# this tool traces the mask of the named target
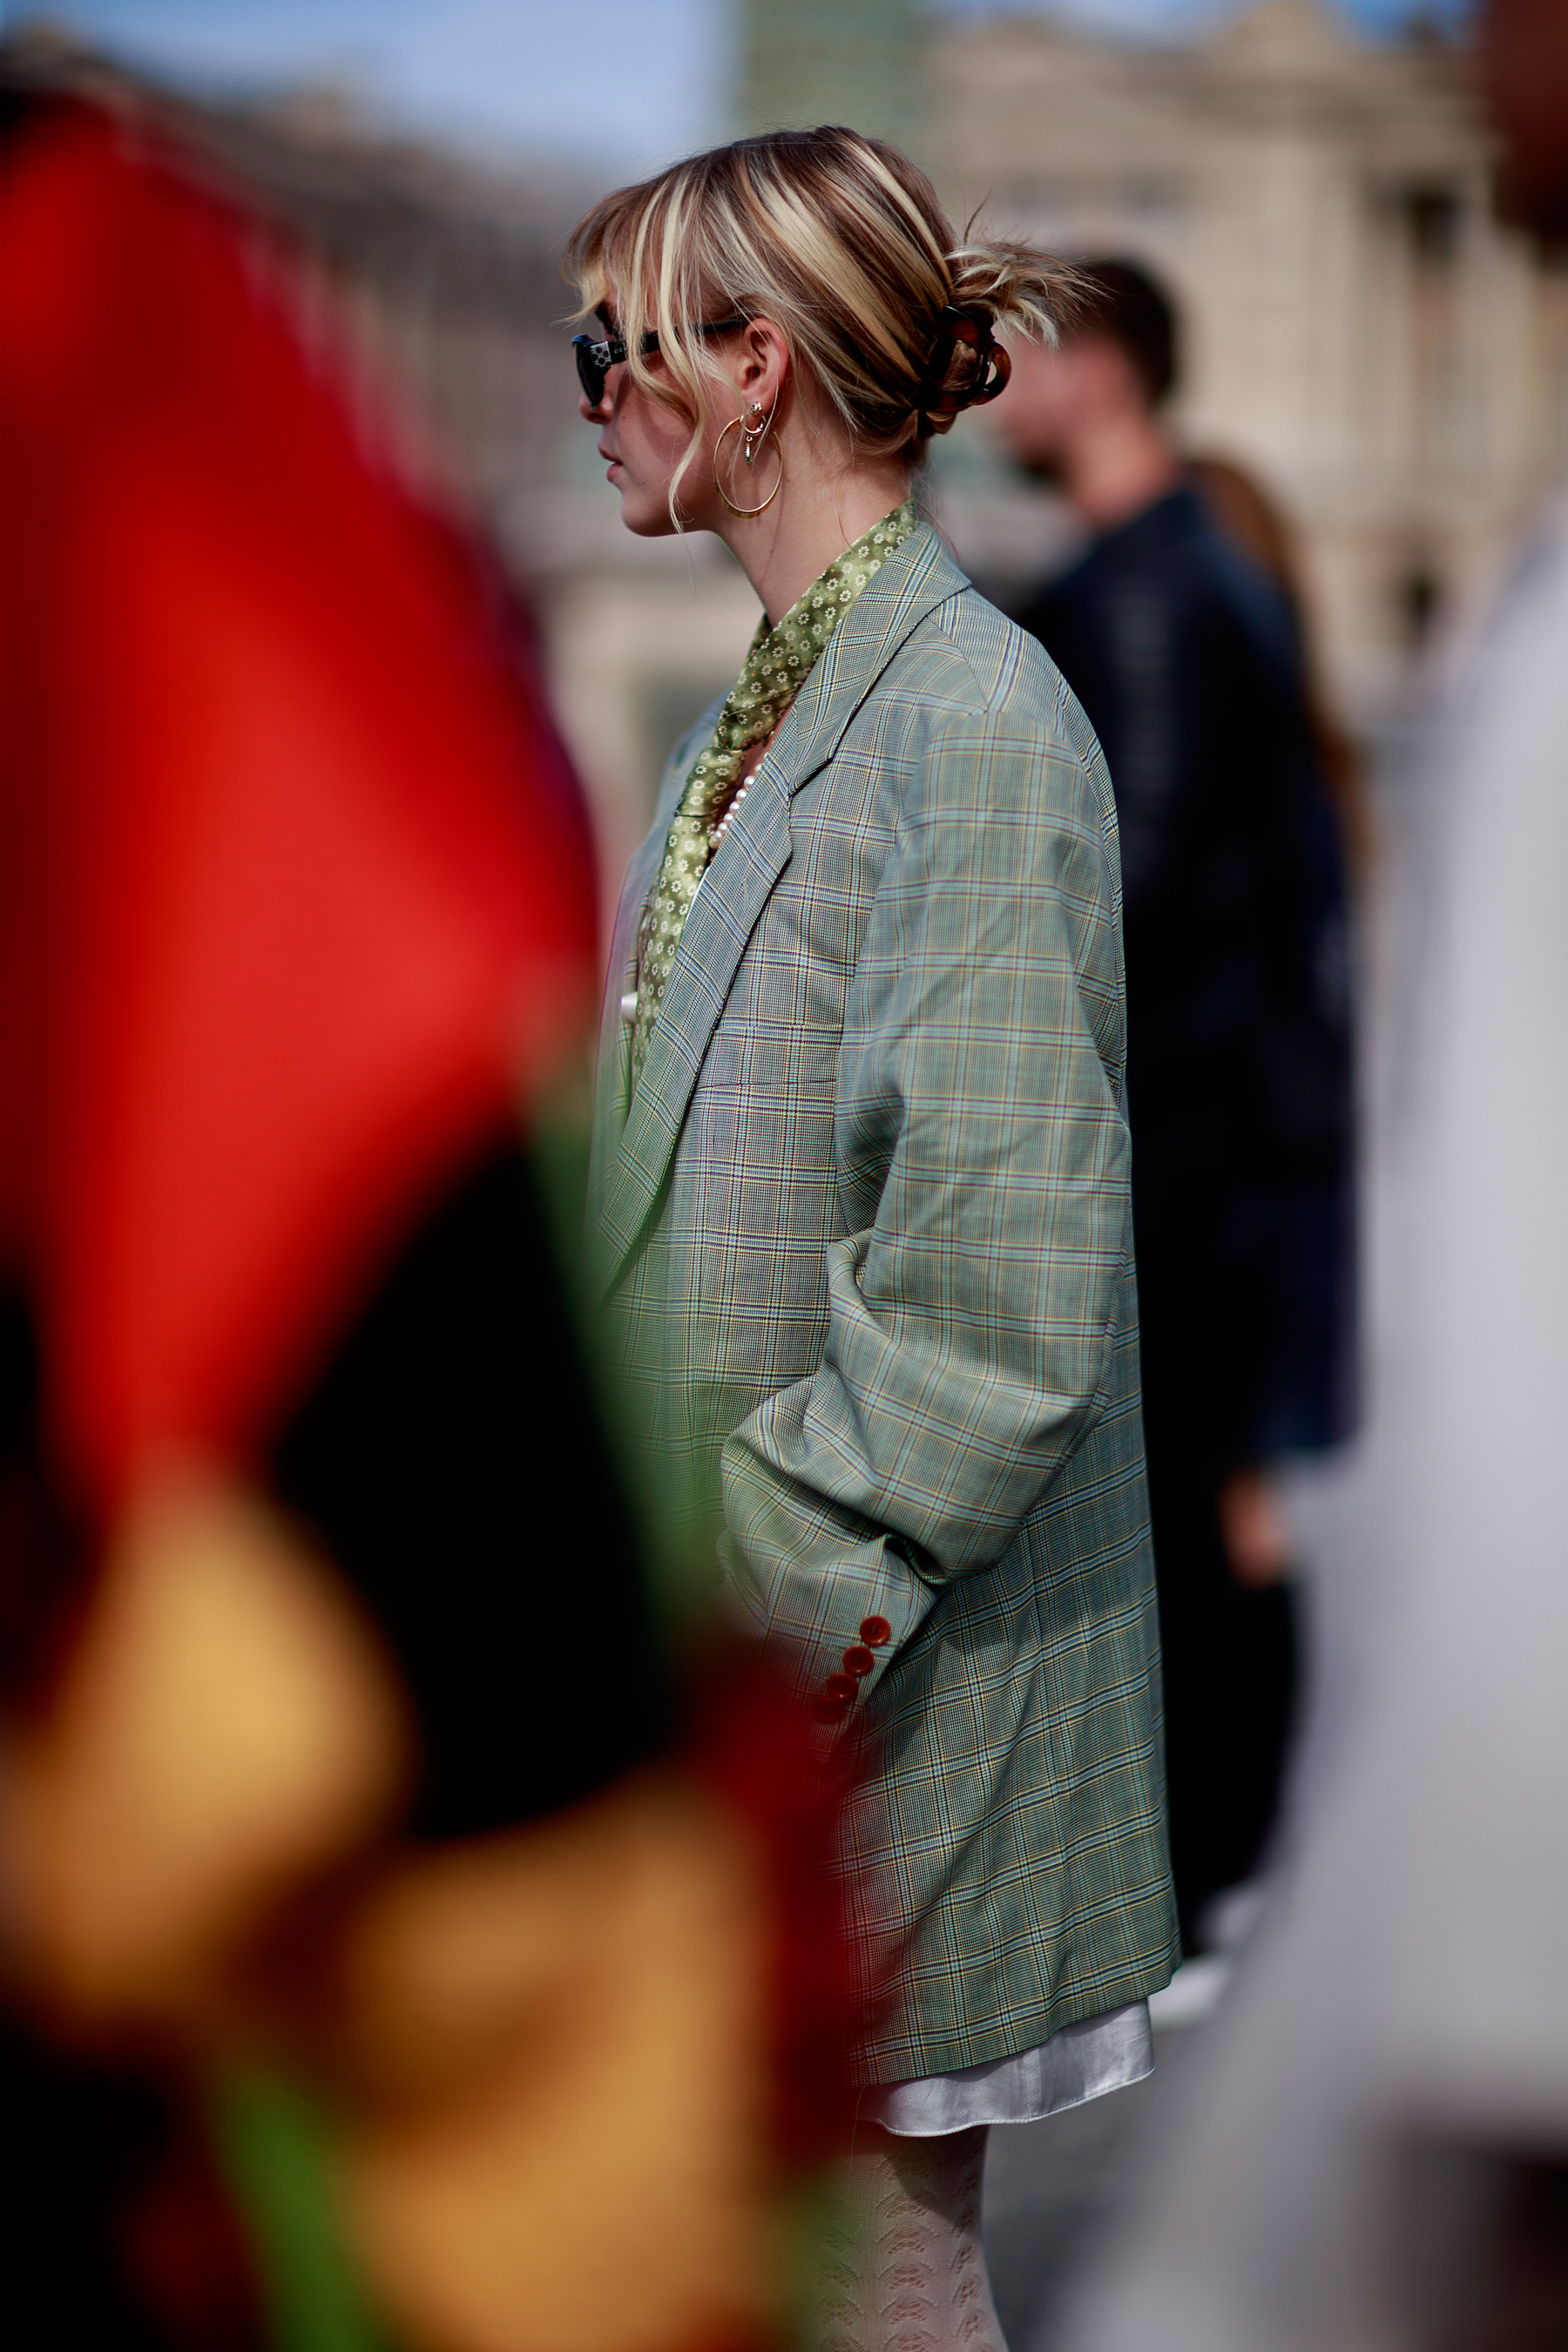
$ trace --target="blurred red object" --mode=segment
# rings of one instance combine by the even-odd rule
[[[855,2006],[842,1889],[832,1869],[841,1811],[848,1797],[856,1759],[847,1748],[826,1759],[798,1698],[763,1647],[726,1645],[705,1658],[690,1691],[687,1762],[695,1776],[747,1830],[763,1861],[771,1925],[768,1958],[773,2145],[786,2164],[806,2168],[839,2152],[852,2136],[855,2102],[849,2084]]]
[[[258,231],[132,128],[86,106],[50,102],[10,131],[0,162],[0,1268],[33,1297],[41,1324],[48,1430],[65,1475],[101,1521],[143,1458],[172,1448],[244,1455],[423,1203],[579,1038],[594,981],[592,859],[583,815],[541,706],[497,642],[494,606],[458,532],[390,485],[292,332]]]

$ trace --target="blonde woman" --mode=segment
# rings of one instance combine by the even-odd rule
[[[840,129],[743,140],[607,197],[574,234],[568,264],[602,332],[577,338],[583,404],[632,532],[715,531],[745,568],[763,614],[738,684],[677,747],[620,906],[603,1036],[591,1207],[591,1256],[654,1452],[713,1546],[734,1609],[787,1655],[829,1739],[856,1742],[860,1777],[843,1854],[872,2014],[860,2043],[857,2179],[875,2225],[836,2284],[832,2328],[847,2343],[999,2341],[977,2231],[985,2127],[1039,2116],[1136,2079],[1152,2064],[1146,1997],[1169,1977],[1175,1948],[1161,1791],[1158,1654],[1140,1424],[1115,806],[1096,739],[1047,657],[976,594],[910,497],[927,439],[1006,381],[996,330],[1048,333],[1060,276],[1026,247],[960,243],[924,177],[890,147]],[[878,2233],[918,2257],[882,2260]]]

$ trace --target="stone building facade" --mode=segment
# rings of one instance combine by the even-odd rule
[[[1189,47],[1158,49],[1095,44],[1036,17],[955,26],[933,45],[929,78],[942,128],[932,143],[955,211],[985,202],[987,215],[1070,255],[1123,253],[1151,263],[1181,300],[1187,349],[1178,427],[1191,446],[1243,461],[1297,520],[1331,680],[1354,720],[1373,726],[1400,701],[1413,652],[1432,629],[1475,608],[1527,516],[1564,463],[1568,402],[1568,276],[1491,221],[1487,142],[1458,55],[1431,39],[1374,48],[1355,38],[1322,0],[1270,0]],[[994,483],[952,501],[958,535],[1015,564],[1020,551],[997,520]]]
[[[1249,465],[1298,520],[1331,688],[1354,721],[1370,730],[1398,707],[1419,640],[1475,604],[1563,456],[1568,277],[1489,220],[1487,147],[1458,57],[1436,43],[1368,47],[1320,0],[1268,0],[1200,42],[1165,48],[1094,41],[1038,16],[947,20],[887,83],[889,42],[917,38],[910,0],[831,0],[838,27],[818,109],[799,43],[788,44],[788,119],[855,112],[856,74],[870,78],[866,119],[899,112],[957,215],[974,210],[1068,253],[1121,251],[1148,259],[1182,299],[1188,358],[1178,426],[1193,446]],[[12,61],[48,79],[86,81],[163,116],[281,225],[307,257],[295,297],[333,289],[374,406],[400,382],[433,434],[407,433],[408,462],[476,515],[528,589],[542,626],[552,692],[595,806],[608,889],[644,828],[662,746],[737,669],[757,614],[744,578],[713,541],[630,541],[576,410],[559,244],[597,187],[556,172],[501,173],[383,135],[336,100],[216,107],[147,89],[55,43]],[[978,415],[939,445],[928,494],[963,559],[998,581],[1059,559],[1068,542],[1058,509],[1001,469]],[[766,47],[779,25],[775,0],[744,0],[742,102],[754,117],[785,68]]]

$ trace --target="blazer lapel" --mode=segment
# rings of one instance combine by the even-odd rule
[[[791,854],[790,803],[795,793],[827,763],[856,712],[900,644],[925,615],[969,583],[932,530],[921,526],[862,592],[816,664],[726,833],[724,852],[708,870],[687,919],[641,1076],[616,1145],[610,1123],[625,1108],[629,1051],[613,976],[630,968],[638,916],[662,851],[673,799],[662,794],[660,818],[630,870],[621,904],[601,1061],[601,1115],[605,1129],[595,1150],[603,1172],[590,1262],[599,1286],[607,1292],[636,1247],[663,1185],[708,1045],[748,940]]]
[[[971,583],[930,524],[920,526],[858,596],[803,688],[774,752],[791,796],[827,763],[855,715],[905,639],[930,613]]]
[[[592,1264],[600,1282],[607,1288],[635,1246],[662,1185],[704,1054],[750,934],[790,853],[788,799],[770,761],[763,767],[726,834],[723,856],[710,867],[691,905],[640,1076],[600,1196]],[[618,1087],[624,1102],[627,1048],[620,1043]]]

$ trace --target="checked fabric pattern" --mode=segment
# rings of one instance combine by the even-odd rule
[[[739,679],[722,705],[711,740],[692,767],[668,835],[664,856],[644,909],[639,937],[637,1005],[632,1041],[632,1084],[640,1074],[691,902],[712,854],[712,826],[721,808],[740,782],[747,751],[770,738],[847,612],[888,556],[896,551],[915,528],[914,506],[907,500],[847,549],[773,626],[761,620]]]
[[[802,1689],[860,1758],[841,1851],[868,2020],[856,2063],[865,2083],[902,2082],[998,2059],[1159,1988],[1174,1962],[1174,1926],[1163,1826],[1157,1626],[1141,1430],[1115,804],[1094,734],[1044,652],[975,593],[930,528],[918,527],[858,595],[801,689],[695,900],[636,1092],[627,1094],[618,998],[634,962],[638,918],[705,729],[694,730],[668,772],[653,829],[629,871],[614,944],[591,1175],[589,1265],[668,1525],[721,1566],[733,1607],[793,1658]]]

